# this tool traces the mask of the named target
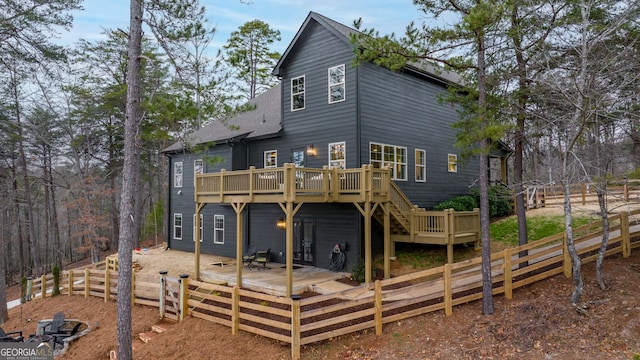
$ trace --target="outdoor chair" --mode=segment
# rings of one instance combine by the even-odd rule
[[[271,269],[265,265],[269,262],[270,251],[270,248],[265,251],[257,251],[255,261],[258,265],[262,264],[262,267],[258,266],[256,267],[260,270],[269,269]]]
[[[61,329],[62,327],[65,323],[65,316],[63,312],[59,312],[55,313],[51,323],[46,325],[43,330],[43,335],[50,335],[59,334],[63,332]]]
[[[21,331],[17,331],[5,333],[3,329],[1,327],[0,330],[0,342],[22,342],[24,338],[23,337],[23,332]],[[17,335],[19,336],[14,336]]]
[[[243,266],[247,266],[248,268],[252,268],[253,264],[252,263],[256,258],[256,247],[251,245],[243,255],[242,258]]]
[[[54,338],[54,342],[63,345],[64,341],[63,340],[76,334],[82,324],[81,322],[77,322],[70,330],[60,329],[60,333],[52,334],[47,334],[50,336]]]

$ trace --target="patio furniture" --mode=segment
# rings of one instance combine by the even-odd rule
[[[253,264],[252,263],[256,258],[256,247],[254,246],[250,246],[242,257],[243,266],[247,266],[248,268],[252,268]]]
[[[265,251],[257,251],[255,261],[258,265],[262,264],[262,267],[258,266],[257,265],[257,269],[261,270],[270,269],[270,268],[266,266],[266,265],[269,260],[270,252],[270,248]]]
[[[22,342],[23,340],[23,332],[21,331],[16,331],[5,333],[3,329],[0,326],[0,342]],[[19,336],[14,336],[14,335],[18,335]]]
[[[64,341],[64,339],[73,336],[77,333],[79,329],[82,324],[81,322],[77,322],[70,330],[68,329],[60,329],[61,333],[52,334],[48,334],[48,336],[50,336],[54,338],[54,342],[63,345]]]
[[[44,327],[42,336],[43,335],[49,335],[58,334],[62,332],[61,328],[65,323],[65,316],[63,312],[58,312],[56,313],[55,313],[53,318],[51,322]]]

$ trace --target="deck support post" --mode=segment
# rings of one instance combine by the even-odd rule
[[[198,230],[201,228],[200,213],[206,204],[198,203],[196,201],[195,212],[195,229],[199,229],[194,231],[195,249],[196,256],[195,257],[195,276],[196,280],[201,281],[200,272],[200,250],[201,232]],[[184,218],[183,221],[183,226],[184,224]]]
[[[390,276],[390,259],[392,251],[391,247],[393,246],[391,241],[390,226],[390,215],[389,202],[382,204],[382,209],[384,213],[384,278],[389,280]]]
[[[372,265],[372,260],[371,255],[372,251],[371,240],[371,217],[373,212],[372,207],[371,201],[365,201],[363,206],[357,203],[353,203],[356,207],[364,217],[364,244],[365,278],[365,284],[371,283]]]
[[[303,203],[299,203],[294,206],[294,202],[288,201],[285,203],[279,203],[279,205],[284,212],[286,225],[285,231],[286,251],[285,259],[286,275],[286,297],[292,297],[293,281],[293,236],[294,238],[293,229],[293,219]]]
[[[236,214],[236,286],[241,288],[242,284],[242,271],[243,263],[242,259],[243,253],[243,218],[242,214],[246,206],[246,203],[233,203],[231,204]]]

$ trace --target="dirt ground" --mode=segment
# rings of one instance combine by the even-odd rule
[[[382,335],[377,337],[371,329],[302,347],[302,359],[411,359],[422,360],[433,359],[634,359],[640,358],[640,250],[635,249],[630,258],[618,257],[606,258],[604,267],[607,290],[601,291],[595,281],[595,267],[593,263],[583,266],[585,290],[579,306],[585,310],[580,313],[570,304],[572,281],[561,275],[515,290],[513,299],[508,300],[501,296],[494,297],[494,314],[482,315],[479,301],[455,307],[452,316],[446,316],[440,311],[384,325]],[[134,352],[134,359],[210,359],[241,360],[253,358],[266,359],[291,359],[288,345],[244,332],[232,336],[229,328],[195,318],[188,318],[180,324],[172,324],[167,332],[158,335],[147,344],[139,346]],[[69,297],[64,295],[44,300],[35,300],[10,310],[10,320],[2,326],[5,331],[22,330],[25,335],[35,333],[37,320],[49,318],[57,311],[64,311],[67,317],[88,321],[92,331],[72,344],[69,351],[60,359],[109,359],[109,351],[116,349],[116,303],[95,298]],[[148,331],[159,322],[158,309],[136,305],[133,309],[133,335]],[[148,261],[160,258],[146,254],[143,267],[148,271],[156,271]],[[8,298],[12,299],[20,295],[17,287],[8,290]],[[185,268],[170,271],[190,272],[191,263]]]

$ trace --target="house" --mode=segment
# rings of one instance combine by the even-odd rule
[[[169,159],[171,172],[168,193],[168,224],[169,244],[172,249],[210,253],[239,258],[241,250],[253,246],[270,250],[270,261],[290,265],[296,263],[347,271],[364,258],[370,268],[371,253],[384,251],[388,259],[389,241],[415,241],[416,238],[397,229],[402,221],[400,212],[427,208],[455,196],[466,194],[478,176],[478,160],[459,163],[452,124],[459,119],[454,106],[439,103],[438,96],[446,91],[446,86],[457,81],[456,75],[408,65],[399,73],[368,63],[352,66],[354,55],[350,35],[354,30],[311,11],[273,71],[281,83],[249,102],[256,108],[229,119],[226,125],[217,120],[192,134],[186,142],[207,150],[189,150],[193,147],[177,143],[164,150]],[[387,207],[392,194],[406,202],[397,214]],[[342,252],[341,263],[336,264],[336,244]],[[504,168],[504,158],[496,157],[495,167]]]

